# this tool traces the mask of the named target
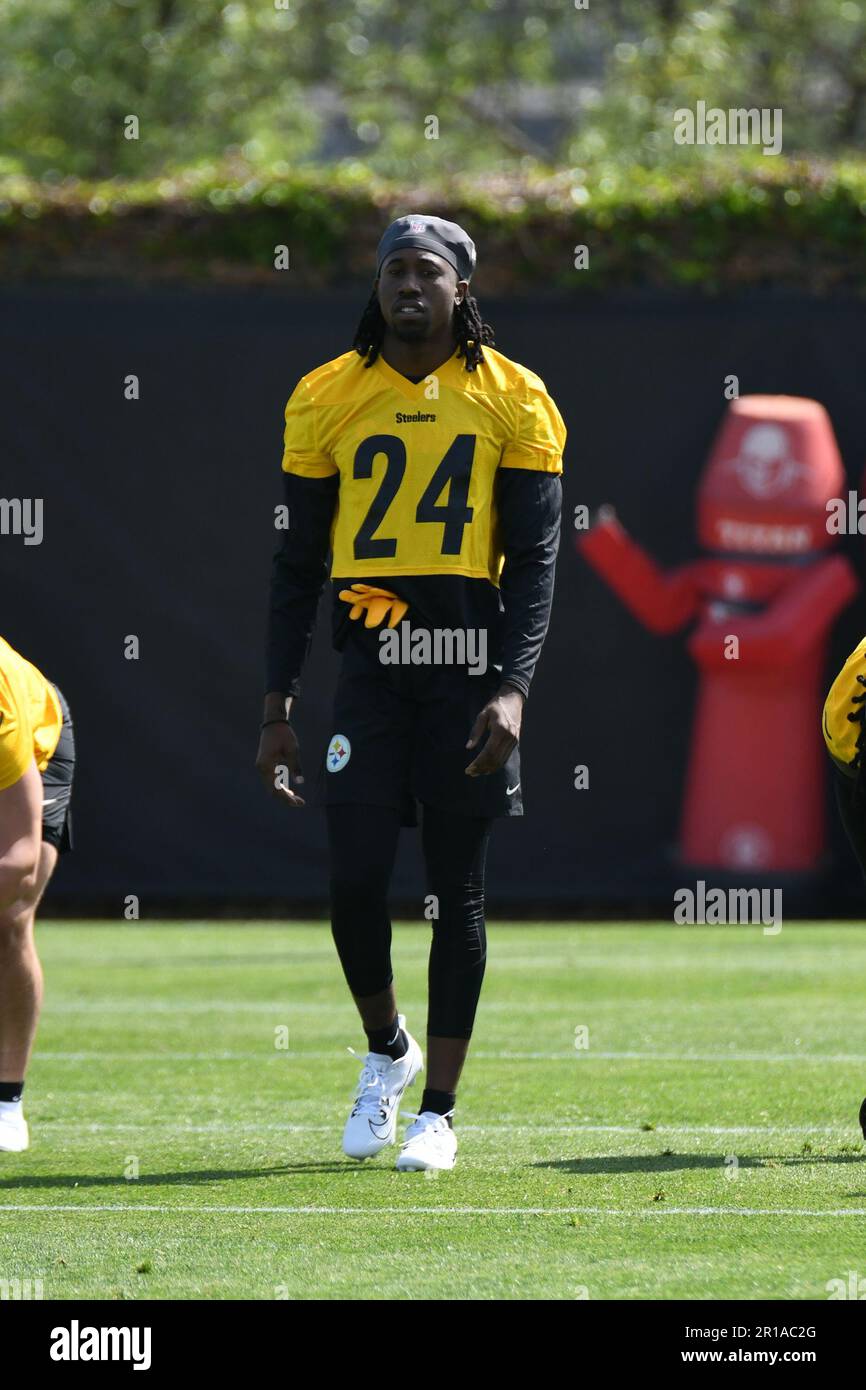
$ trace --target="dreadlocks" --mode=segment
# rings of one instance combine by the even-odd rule
[[[494,330],[483,321],[477,301],[468,292],[461,303],[455,307],[452,322],[455,340],[458,346],[458,355],[464,358],[467,371],[474,371],[483,360],[482,344],[494,345]],[[362,314],[352,345],[360,356],[366,358],[365,367],[372,366],[379,354],[384,336],[385,322],[375,289]]]

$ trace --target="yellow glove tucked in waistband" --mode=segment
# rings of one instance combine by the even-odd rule
[[[394,628],[406,614],[409,605],[392,592],[385,589],[354,582],[350,588],[339,591],[339,598],[351,604],[350,618],[356,621],[365,612],[365,627],[370,628],[380,625],[390,610],[388,626]]]

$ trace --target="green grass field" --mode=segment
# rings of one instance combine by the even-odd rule
[[[55,924],[38,928],[47,980],[46,1007],[26,1096],[33,1143],[27,1155],[0,1155],[0,1279],[41,1279],[44,1298],[826,1299],[828,1281],[866,1275],[866,1163],[856,1115],[866,1084],[866,933],[855,925],[789,925],[773,938],[756,927],[490,925],[487,981],[457,1115],[458,1167],[435,1178],[393,1171],[396,1147],[361,1165],[342,1157],[339,1138],[359,1068],[345,1048],[364,1044],[325,926]],[[395,970],[410,1029],[423,1037],[427,929],[406,926],[395,929]],[[575,1028],[588,1028],[588,1048],[575,1049]],[[407,1093],[407,1110],[420,1101],[419,1086]]]

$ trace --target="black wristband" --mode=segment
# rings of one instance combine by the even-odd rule
[[[284,717],[275,718],[263,721],[260,725],[260,731],[269,726],[278,723],[284,723],[288,725],[290,722],[288,718]]]

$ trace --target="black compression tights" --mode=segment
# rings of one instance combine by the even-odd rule
[[[491,820],[450,814],[424,806],[421,832],[428,893],[438,899],[438,915],[430,922],[433,930],[428,979],[428,1034],[438,1037],[470,1038],[485,969],[484,870],[491,825]],[[393,981],[390,956],[391,928],[387,902],[401,819],[397,809],[360,805],[342,805],[327,807],[331,860],[330,890],[333,937],[351,993],[362,998],[381,992]]]
[[[838,768],[834,770],[834,784],[837,805],[844,828],[865,880],[866,880],[866,806],[858,795],[856,781],[842,773]]]

